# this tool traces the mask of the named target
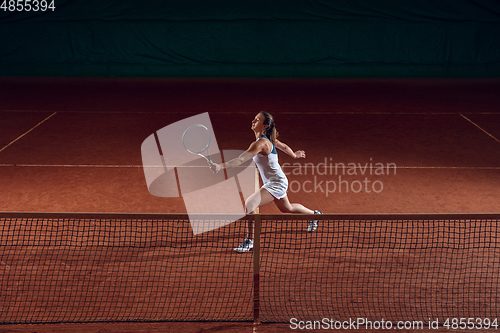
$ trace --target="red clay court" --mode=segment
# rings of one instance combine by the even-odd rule
[[[125,79],[3,78],[2,83],[2,109],[0,161],[2,175],[3,211],[154,213],[185,213],[182,201],[151,197],[145,186],[140,150],[140,145],[147,136],[161,128],[191,115],[208,112],[214,127],[220,149],[246,149],[253,139],[249,124],[258,111],[267,110],[275,116],[281,139],[295,149],[305,149],[308,158],[296,161],[281,153],[280,161],[294,186],[289,198],[329,213],[355,214],[370,213],[498,213],[500,153],[499,94],[500,81],[493,79],[460,80],[456,79],[304,79],[300,80],[172,79]],[[364,189],[358,193],[344,187],[342,192],[308,194],[303,191],[315,191],[312,187],[298,188],[306,179],[315,180],[309,163],[317,166],[326,162],[330,168],[342,162],[347,168],[332,170],[325,176],[316,171],[317,181],[337,180],[340,175],[351,182],[368,174],[367,166],[397,166],[379,175],[372,173],[369,185],[378,180],[383,183],[369,193]],[[272,205],[263,209],[261,213],[278,213]],[[349,163],[354,163],[358,169],[349,173]],[[326,190],[324,184],[316,191]],[[303,167],[294,166],[298,161]]]
[[[497,315],[499,249],[497,236],[500,190],[500,79],[163,79],[5,78],[1,79],[0,170],[2,225],[4,291],[1,318],[20,324],[2,326],[0,330],[50,332],[107,331],[111,332],[164,331],[196,332],[245,330],[263,332],[289,332],[288,316],[337,316],[342,319],[358,311],[365,316],[414,319],[420,316],[451,316],[457,313]],[[231,250],[246,231],[242,221],[195,238],[184,220],[158,222],[164,214],[187,214],[182,198],[158,198],[149,194],[144,177],[140,147],[145,138],[161,128],[189,116],[208,111],[220,149],[246,149],[254,138],[249,126],[252,119],[262,109],[274,115],[281,139],[294,149],[305,149],[308,158],[296,161],[280,153],[280,161],[290,181],[289,198],[329,215],[313,235],[303,234],[301,217],[282,216],[273,204],[262,208],[262,235],[260,312],[262,324],[254,327],[252,255],[238,255]],[[57,213],[39,221],[27,219],[29,212],[80,213],[81,221],[63,219]],[[96,218],[105,214],[155,215],[155,221]],[[419,213],[438,220],[418,221]],[[54,323],[34,326],[23,324],[30,321]],[[63,322],[93,322],[113,323],[57,324]],[[326,184],[336,185],[335,191],[326,192]],[[12,211],[22,220],[7,218]],[[456,289],[470,290],[458,295]],[[384,216],[381,220],[363,217]]]

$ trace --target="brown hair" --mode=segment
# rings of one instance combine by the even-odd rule
[[[265,129],[264,133],[270,140],[274,145],[279,134],[276,129],[273,116],[267,112],[265,111],[260,111],[262,112],[258,112],[263,116],[264,116],[264,120],[263,124],[269,126]]]

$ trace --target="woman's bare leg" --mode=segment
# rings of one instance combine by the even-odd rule
[[[310,214],[314,214],[314,211],[298,203],[290,203],[290,202],[287,195],[286,196],[280,199],[275,199],[274,201],[279,210],[284,213],[293,213]]]
[[[288,197],[286,196],[281,199],[277,199],[274,201],[276,205],[280,210],[281,212],[286,213],[292,213],[313,214],[323,214],[318,211],[314,211],[306,207],[301,204],[295,203],[290,203]],[[309,232],[315,231],[318,227],[318,220],[310,220],[308,226],[306,230]]]
[[[261,188],[261,189],[253,194],[249,197],[247,199],[245,203],[246,211],[247,214],[255,214],[255,210],[259,207],[264,206],[274,201],[275,198],[265,189]],[[253,239],[253,221],[247,221],[248,237],[249,239]]]

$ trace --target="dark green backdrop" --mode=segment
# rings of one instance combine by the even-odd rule
[[[346,0],[238,1],[98,0],[55,0],[56,10],[36,13],[0,11],[0,75],[127,76],[206,77],[400,77],[498,77],[500,73],[500,1],[488,0]]]

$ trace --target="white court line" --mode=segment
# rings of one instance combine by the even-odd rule
[[[1,149],[0,148],[0,152],[1,152],[19,140],[25,136],[43,123],[58,113],[56,111],[36,125],[32,128],[14,140]]]
[[[145,167],[150,168],[183,168],[181,167],[190,168],[206,168],[206,166],[175,166],[153,165],[111,165],[71,164],[27,164],[5,163],[0,165],[0,167],[52,167],[75,168],[141,168]],[[396,166],[395,169],[448,169],[481,170],[499,170],[500,166],[487,167],[475,166],[400,166]],[[255,187],[256,191],[260,189],[259,178],[259,173],[257,168],[255,174]],[[344,169],[357,169],[366,170],[370,168],[363,166],[348,166]],[[317,166],[305,165],[301,165],[301,168],[306,169],[317,169]],[[297,166],[282,166],[282,169],[293,169]],[[327,169],[335,169],[334,165],[326,168]],[[326,170],[323,166],[320,170]],[[240,167],[245,169],[246,167]]]
[[[496,141],[500,143],[500,140],[495,137],[491,134],[489,133],[478,125],[462,114],[460,114],[461,116],[475,126],[486,134],[492,138]]]

